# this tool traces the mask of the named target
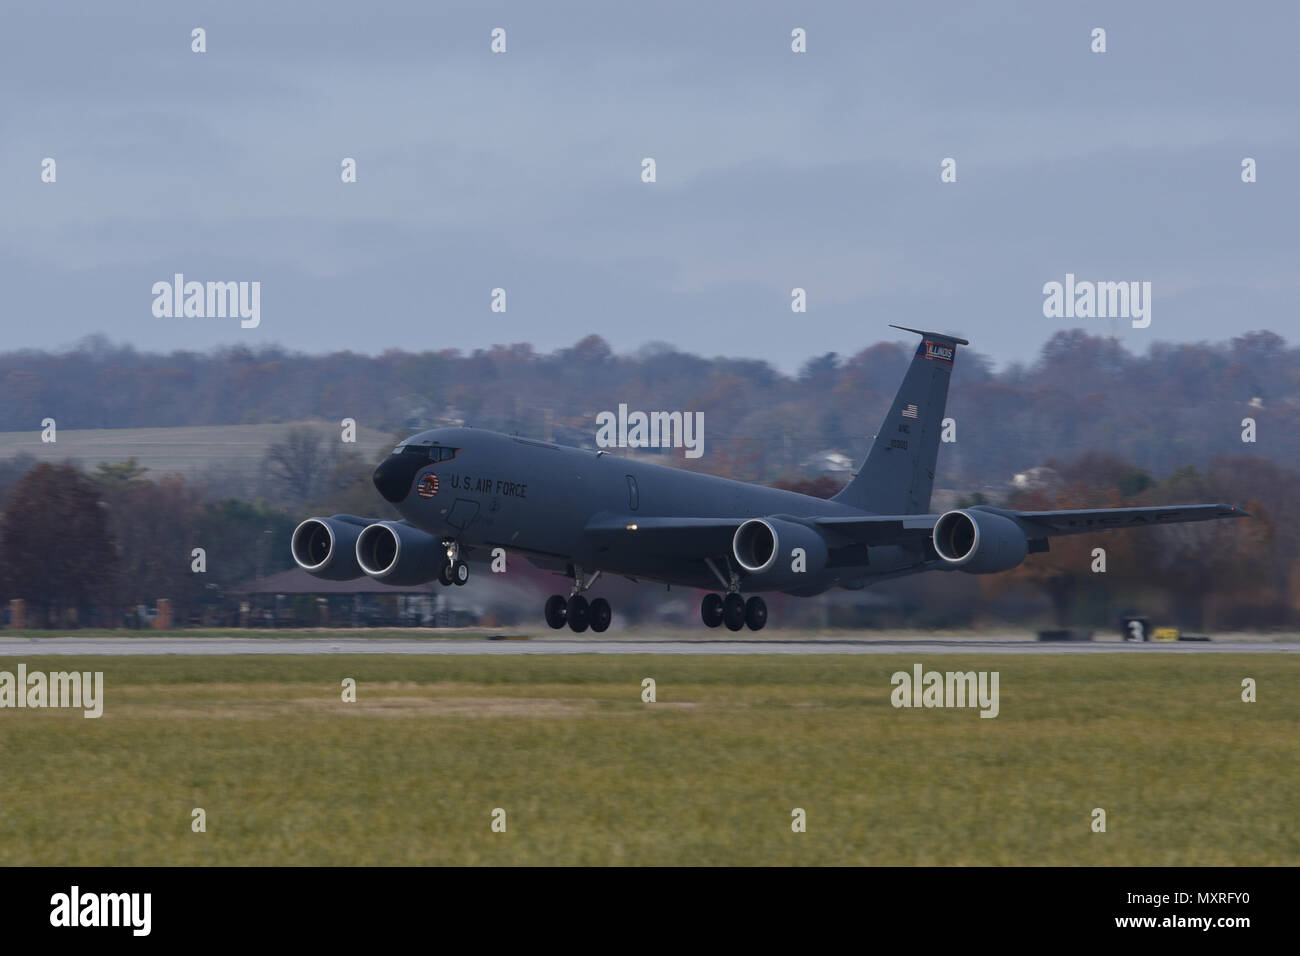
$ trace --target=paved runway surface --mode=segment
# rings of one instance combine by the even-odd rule
[[[1131,654],[1300,653],[1300,642],[1191,642],[1130,644],[1118,642],[1040,642],[1032,640],[961,640],[895,641],[875,639],[810,638],[797,641],[773,640],[697,640],[638,638],[622,639],[476,639],[254,638],[178,638],[165,636],[112,638],[0,638],[0,658],[45,655],[107,655],[368,654],[457,655],[492,654],[677,654],[681,655],[830,654],[898,654],[905,655],[950,654],[1073,654],[1126,653]]]

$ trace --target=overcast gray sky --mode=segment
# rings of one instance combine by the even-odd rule
[[[150,350],[276,342],[301,351],[468,348],[527,340],[545,352],[597,331],[621,352],[658,340],[695,352],[764,358],[787,370],[827,350],[848,354],[891,335],[887,322],[963,333],[997,362],[1030,358],[1055,330],[1078,326],[1120,335],[1135,350],[1154,340],[1221,340],[1258,327],[1298,340],[1300,3],[1087,3],[253,3],[103,2],[10,5],[0,35],[0,279],[6,291],[3,348],[58,348],[94,332]],[[1042,286],[1070,272],[1082,279],[1152,282],[1152,325],[1138,331],[1126,321],[1045,319]],[[179,271],[188,279],[261,281],[261,326],[242,330],[237,320],[153,317],[151,286]],[[358,160],[358,183],[340,183],[342,157]],[[489,52],[491,28],[506,28],[508,53]],[[508,312],[490,312],[490,289],[506,288]],[[807,54],[790,52],[792,28],[807,29]],[[808,313],[791,314],[790,292],[807,289]],[[191,28],[206,28],[207,53],[191,53]],[[1240,162],[1256,158],[1259,182],[1242,184]],[[957,160],[957,183],[940,183],[942,158]],[[1090,52],[1092,28],[1107,30],[1107,53]],[[57,160],[57,183],[41,183],[41,159]],[[655,158],[658,182],[641,183],[641,159]]]

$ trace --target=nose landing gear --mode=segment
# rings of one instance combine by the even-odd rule
[[[460,549],[459,542],[453,539],[444,539],[443,544],[447,557],[439,567],[438,576],[439,582],[445,586],[454,585],[463,586],[469,579],[469,567],[460,556]]]

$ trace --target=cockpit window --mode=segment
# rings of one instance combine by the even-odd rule
[[[400,444],[394,450],[392,454],[397,455],[401,454],[420,457],[435,462],[452,459],[455,455],[457,449],[444,446],[428,444]]]

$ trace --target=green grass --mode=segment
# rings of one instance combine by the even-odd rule
[[[1300,861],[1300,703],[1300,658],[1290,655],[925,656],[925,669],[998,669],[1002,714],[982,720],[975,710],[896,710],[889,705],[890,675],[917,659],[891,656],[201,657],[27,658],[28,670],[104,670],[105,716],[95,721],[69,711],[0,709],[0,864],[1140,864],[1294,864]],[[1241,703],[1240,681],[1249,675],[1258,681],[1259,702]],[[339,701],[344,676],[358,680],[358,704]],[[643,677],[657,680],[658,703],[639,701]],[[1107,810],[1108,833],[1090,832],[1092,808]],[[491,810],[507,809],[507,833],[490,832]],[[807,810],[808,832],[791,833],[793,807]],[[189,829],[193,807],[207,810],[207,833]]]

